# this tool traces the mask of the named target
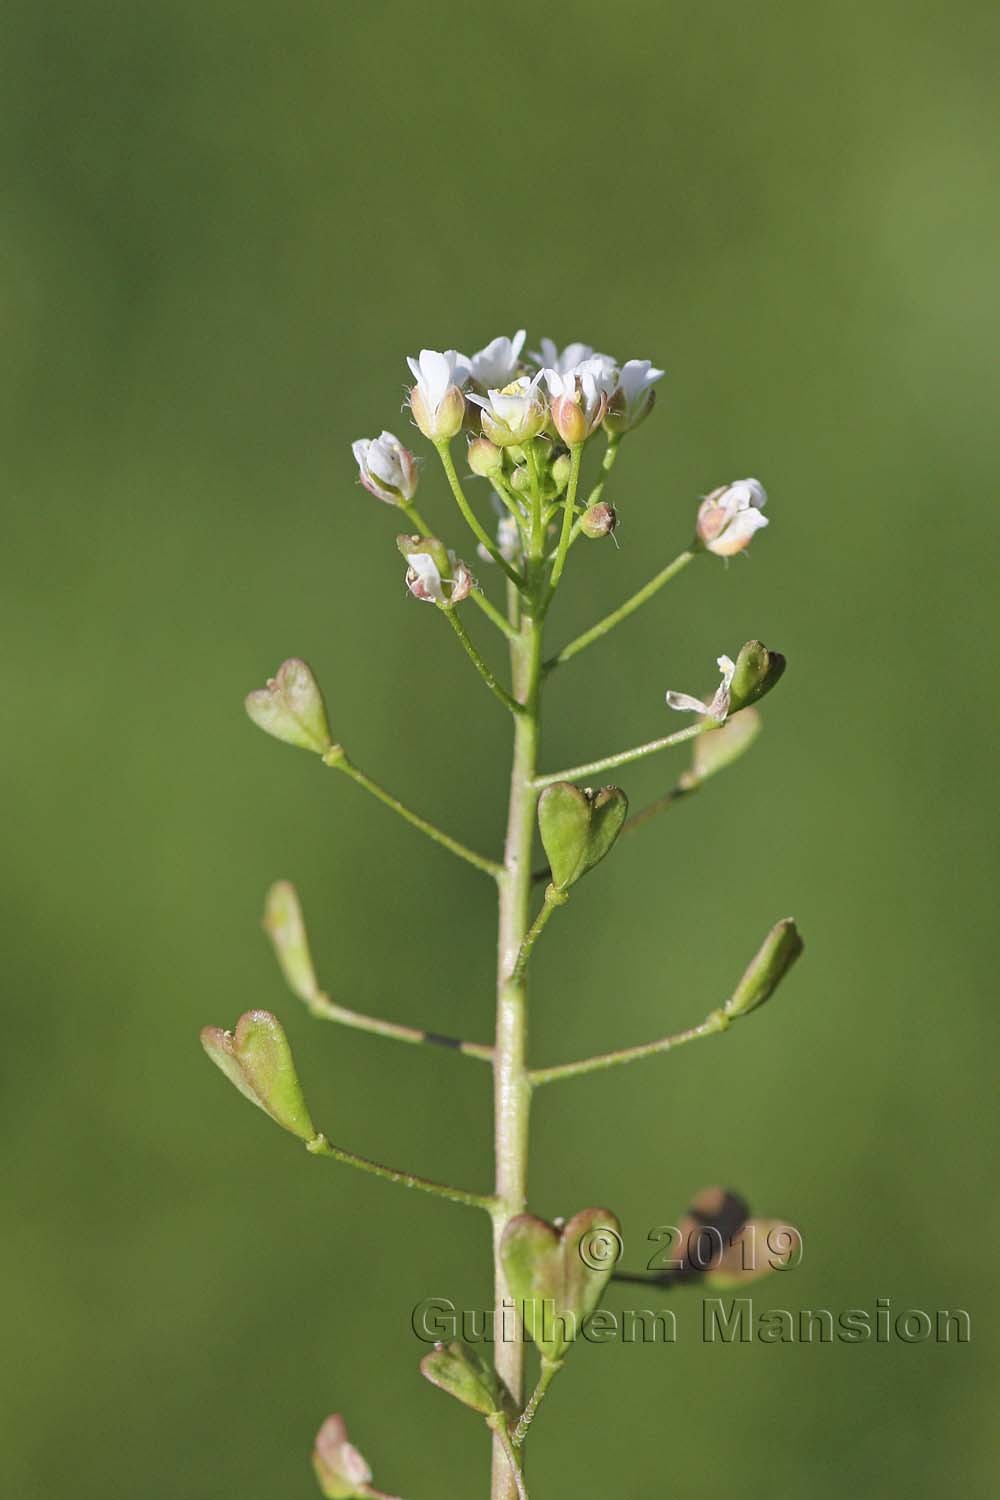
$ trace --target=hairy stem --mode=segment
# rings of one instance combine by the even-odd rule
[[[514,692],[525,711],[516,717],[503,876],[499,879],[497,1017],[494,1059],[495,1157],[494,1264],[495,1306],[499,1309],[510,1295],[499,1254],[500,1239],[509,1220],[524,1210],[526,1202],[530,1088],[526,1066],[526,980],[517,963],[528,931],[532,846],[537,795],[534,784],[538,752],[541,625],[526,606],[517,638],[510,643]],[[491,1500],[514,1500],[523,1493],[523,1481],[511,1465],[508,1435],[494,1432]],[[495,1350],[495,1368],[519,1405],[522,1399],[524,1346],[520,1340],[499,1341]],[[537,572],[542,537],[535,535],[532,561]]]
[[[324,763],[343,772],[388,807],[435,842],[483,872],[495,878],[500,878],[503,866],[469,848],[414,812],[393,795],[365,774],[348,759],[341,747],[337,746],[323,757]]]
[[[731,1023],[731,1019],[721,1010],[716,1010],[698,1025],[687,1030],[652,1042],[597,1055],[580,1061],[530,1071],[529,1078],[531,1085],[535,1086],[580,1076],[656,1055],[676,1048],[689,1042],[725,1031]]]
[[[334,1001],[325,992],[318,992],[308,1003],[309,1010],[315,1017],[386,1038],[416,1045],[422,1044],[443,1047],[491,1063],[493,1059],[493,1048],[454,1037],[389,1021],[347,1008]]]
[[[523,712],[521,705],[504,689],[483,659],[468,635],[453,606],[446,604],[437,606],[446,616],[468,656],[488,687],[501,704],[515,714]]]
[[[719,725],[713,720],[701,719],[697,723],[670,735],[591,762],[535,778],[534,785],[538,791],[559,781],[571,781],[611,770],[664,749],[675,747]]]
[[[482,1209],[495,1215],[497,1205],[495,1199],[488,1195],[475,1193],[391,1167],[348,1151],[333,1144],[321,1134],[306,1143],[306,1149],[314,1155],[330,1158],[393,1183],[422,1191],[447,1200]]]

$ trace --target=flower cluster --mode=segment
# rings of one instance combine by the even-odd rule
[[[406,400],[415,425],[437,448],[458,501],[477,538],[477,555],[502,567],[513,583],[528,551],[553,562],[555,582],[575,536],[595,539],[611,535],[618,521],[615,508],[602,498],[603,479],[585,503],[576,504],[579,457],[591,436],[603,430],[608,447],[603,470],[610,470],[618,443],[649,416],[663,372],[647,359],[618,360],[579,341],[560,348],[546,336],[537,350],[526,351],[523,328],[510,337],[500,335],[469,356],[457,350],[424,350],[407,360],[412,379]],[[375,439],[359,439],[352,445],[361,484],[381,501],[398,506],[425,541],[408,568],[407,585],[415,596],[450,608],[474,588],[468,568],[431,535],[413,504],[419,478],[416,458],[394,434],[385,430]],[[761,513],[767,496],[757,479],[745,479],[710,491],[698,508],[693,548],[727,558],[743,551],[768,519]],[[461,491],[448,451],[453,440],[466,433],[468,470],[489,481],[498,517],[494,539],[486,533]],[[566,519],[565,531],[551,524],[559,508]],[[452,575],[440,565],[449,558]]]

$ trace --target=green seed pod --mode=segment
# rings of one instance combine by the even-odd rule
[[[500,1254],[508,1284],[523,1320],[525,1332],[537,1346],[544,1364],[559,1364],[587,1318],[597,1308],[621,1250],[620,1224],[614,1214],[603,1208],[584,1209],[559,1228],[528,1213],[514,1217],[508,1224],[501,1239]]]
[[[779,653],[770,651],[759,641],[753,640],[744,644],[737,657],[735,672],[730,689],[730,712],[733,713],[763,698],[775,685],[785,671],[786,659]]]
[[[513,1417],[517,1415],[517,1407],[507,1387],[492,1368],[465,1342],[458,1340],[446,1344],[438,1343],[420,1362],[421,1371],[425,1378],[464,1404],[486,1416],[501,1414]]]
[[[291,1051],[284,1032],[276,1017],[266,1011],[256,1009],[241,1016],[233,1033],[211,1026],[202,1029],[201,1041],[206,1053],[241,1093],[285,1129],[307,1142],[315,1139],[317,1135],[298,1080]]]
[[[803,951],[804,943],[793,919],[788,918],[778,922],[771,930],[731,996],[723,1008],[726,1016],[733,1018],[745,1016],[768,999]]]
[[[566,890],[604,858],[616,841],[626,817],[628,806],[627,798],[621,788],[605,787],[595,792],[568,782],[558,782],[546,788],[539,797],[538,818],[543,846],[550,865],[553,883],[558,890]]]
[[[253,722],[268,734],[294,746],[322,754],[330,748],[332,742],[321,692],[309,666],[300,659],[292,658],[281,664],[274,678],[269,679],[265,688],[251,692],[245,699],[246,712]]]
[[[295,887],[289,881],[280,881],[271,886],[267,894],[262,925],[271,942],[285,979],[293,993],[308,1004],[314,1003],[320,993],[311,956],[302,912]]]

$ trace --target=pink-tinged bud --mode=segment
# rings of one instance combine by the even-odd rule
[[[756,531],[767,526],[768,521],[761,511],[767,500],[766,492],[758,480],[750,478],[718,488],[705,497],[698,510],[696,533],[698,539],[707,550],[719,556],[727,557],[743,551],[749,544]]]
[[[580,529],[585,536],[592,539],[598,539],[612,534],[617,524],[617,516],[613,507],[605,502],[600,502],[586,510],[580,520]]]
[[[608,412],[604,424],[607,431],[614,435],[624,434],[639,425],[651,411],[655,400],[654,386],[663,376],[665,372],[654,367],[649,360],[629,360],[621,368],[618,387],[610,398]]]
[[[541,375],[540,371],[533,377],[521,377],[499,390],[491,389],[486,397],[471,393],[469,399],[481,408],[481,420],[483,432],[490,441],[499,447],[517,446],[528,442],[542,431],[548,418],[548,410],[539,386]]]
[[[377,439],[359,439],[352,444],[352,451],[358,464],[360,483],[372,494],[385,503],[396,505],[407,505],[415,495],[419,478],[416,459],[391,432],[383,431]]]
[[[583,444],[607,414],[609,400],[617,385],[618,371],[607,357],[599,356],[586,360],[565,372],[547,368],[543,373],[550,392],[552,421],[560,437],[571,447]]]
[[[371,1494],[372,1471],[360,1452],[350,1443],[343,1418],[337,1413],[325,1419],[316,1436],[312,1458],[315,1474],[323,1495],[328,1500],[354,1500]]]
[[[399,536],[396,544],[408,563],[405,580],[407,588],[415,598],[440,605],[452,606],[466,599],[474,586],[475,581],[467,565],[437,539],[414,536]]]
[[[503,457],[501,449],[484,437],[479,437],[470,442],[468,450],[468,462],[471,472],[481,477],[489,477],[498,473],[503,468]]]
[[[418,359],[408,357],[408,364],[417,382],[409,392],[409,402],[414,419],[424,435],[434,442],[449,441],[462,429],[467,405],[461,387],[468,378],[468,366],[464,358],[452,350],[443,353],[431,350],[422,350]]]

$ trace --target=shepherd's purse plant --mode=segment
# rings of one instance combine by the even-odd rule
[[[494,1339],[481,1350],[457,1339],[436,1344],[421,1360],[422,1375],[484,1419],[492,1444],[490,1500],[525,1500],[529,1492],[525,1459],[528,1437],[543,1398],[596,1311],[609,1278],[731,1287],[770,1268],[758,1247],[777,1221],[755,1220],[737,1193],[706,1188],[687,1212],[671,1267],[640,1278],[617,1268],[622,1233],[612,1210],[588,1206],[550,1224],[527,1210],[531,1096],[541,1087],[644,1059],[724,1031],[767,1001],[803,948],[793,920],[776,923],[727,999],[688,1028],[636,1046],[545,1067],[531,1066],[528,1054],[528,984],[533,952],[549,922],[620,838],[693,793],[749,749],[760,728],[756,705],[781,677],[785,659],[755,639],[718,658],[719,684],[706,697],[670,690],[664,702],[691,721],[645,743],[553,772],[538,764],[544,693],[547,680],[611,632],[697,559],[727,559],[743,552],[766,522],[764,487],[752,477],[714,487],[695,507],[691,541],[635,594],[550,655],[543,641],[561,583],[576,548],[614,536],[618,516],[605,495],[623,442],[649,417],[662,373],[646,359],[619,362],[580,343],[560,350],[548,339],[526,357],[524,332],[496,339],[472,356],[427,350],[408,360],[413,379],[407,400],[412,420],[434,449],[455,504],[476,545],[463,556],[427,524],[414,504],[419,474],[416,457],[390,431],[352,445],[363,487],[406,519],[398,543],[409,593],[438,610],[513,730],[513,750],[504,849],[480,853],[437,827],[370,777],[332,737],[321,691],[307,663],[291,658],[245,703],[251,720],[273,738],[314,754],[323,766],[349,779],[496,886],[498,900],[496,1020],[492,1044],[473,1043],[347,1009],[325,993],[315,973],[300,902],[292,884],[279,881],[267,895],[264,923],[288,987],[315,1016],[409,1044],[446,1045],[491,1069],[495,1120],[494,1188],[482,1192],[434,1181],[356,1154],[315,1128],[283,1028],[269,1011],[249,1011],[229,1031],[206,1026],[203,1047],[236,1088],[313,1153],[485,1213],[492,1223]],[[343,1417],[334,1413],[320,1427],[313,1454],[316,1477],[327,1500],[389,1500],[349,1438]],[[668,794],[629,817],[626,792],[602,779],[631,763],[686,744],[691,759]],[[504,638],[510,656],[510,680],[501,682],[482,655],[468,627],[470,611]],[[492,516],[469,496],[454,459],[459,444],[465,468],[485,487]],[[602,449],[588,492],[582,476],[591,447]],[[488,594],[479,575],[495,578],[504,595],[502,606]],[[481,1486],[463,1474],[461,1493],[486,1492],[486,1472]],[[538,1356],[526,1378],[527,1344]]]

